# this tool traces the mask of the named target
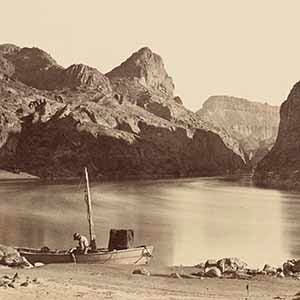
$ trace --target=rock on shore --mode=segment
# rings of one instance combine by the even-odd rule
[[[174,96],[174,83],[166,71],[161,57],[147,48],[140,49],[121,65],[105,75],[94,68],[80,64],[64,69],[48,54],[39,48],[22,48],[12,45],[0,45],[0,58],[4,61],[0,65],[0,167],[7,170],[22,171],[47,179],[79,177],[84,166],[88,166],[92,178],[143,178],[218,175],[245,169],[245,164],[226,136],[221,138],[195,114],[185,108],[180,98]]]

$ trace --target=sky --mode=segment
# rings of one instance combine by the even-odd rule
[[[48,52],[61,65],[66,67],[74,63],[82,63],[90,65],[105,73],[118,65],[141,47],[147,46],[163,58],[167,72],[173,79],[175,86],[175,94],[182,98],[185,106],[195,111],[200,108],[205,100],[211,95],[229,95],[279,105],[286,99],[291,88],[300,78],[300,1],[296,0],[159,0],[87,0],[83,1],[77,0],[0,0],[1,15],[0,22],[0,43],[12,43],[22,47],[38,47]]]

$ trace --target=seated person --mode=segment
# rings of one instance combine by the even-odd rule
[[[74,233],[73,236],[73,240],[77,240],[78,241],[78,245],[77,248],[73,249],[72,248],[72,253],[74,253],[87,254],[87,253],[90,248],[89,242],[87,238],[79,233]]]

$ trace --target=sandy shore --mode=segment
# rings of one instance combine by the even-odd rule
[[[137,268],[133,266],[78,265],[72,264],[66,265],[48,265],[40,268],[28,269],[0,269],[0,277],[7,275],[12,276],[17,272],[22,279],[28,277],[32,280],[36,278],[39,283],[30,283],[28,287],[20,287],[19,285],[14,288],[0,288],[0,299],[9,300],[13,300],[20,299],[24,300],[41,299],[53,300],[86,299],[90,300],[97,299],[121,299],[125,300],[130,299],[166,299],[171,300],[180,299],[184,300],[191,299],[247,299],[247,294],[246,285],[250,286],[248,299],[296,299],[295,294],[300,291],[300,280],[285,278],[281,279],[268,276],[258,276],[250,280],[224,279],[185,279],[171,278],[160,276],[153,276],[133,275],[132,271]],[[156,274],[167,274],[179,270],[175,268],[166,268],[148,267],[147,269]],[[183,271],[188,274],[193,271],[191,269],[184,269]]]

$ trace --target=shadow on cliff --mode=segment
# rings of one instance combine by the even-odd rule
[[[80,177],[82,171],[85,166],[89,167],[89,172],[92,178],[124,179],[135,178],[183,177],[220,175],[245,169],[245,165],[240,157],[227,148],[219,136],[211,132],[198,129],[194,131],[192,136],[187,134],[187,130],[179,127],[167,128],[150,125],[140,121],[138,125],[140,131],[138,135],[133,133],[101,126],[92,122],[82,122],[71,115],[63,116],[62,110],[45,122],[33,114],[23,118],[21,131],[17,137],[7,138],[8,143],[14,138],[18,138],[11,158],[7,163],[6,168],[23,171],[49,180]]]

